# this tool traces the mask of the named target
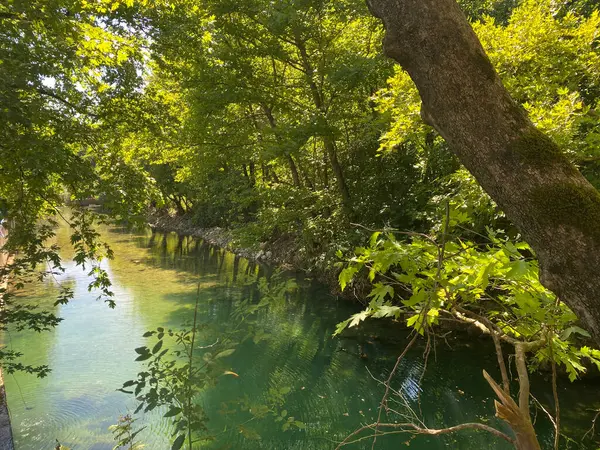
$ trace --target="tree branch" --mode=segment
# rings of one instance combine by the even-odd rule
[[[448,434],[466,430],[476,430],[485,431],[490,433],[497,437],[505,440],[514,446],[516,443],[514,439],[502,432],[488,425],[477,423],[466,423],[450,427],[438,429],[433,429],[420,427],[412,423],[380,423],[376,422],[362,427],[358,429],[342,441],[336,448],[337,450],[346,445],[357,442],[358,440],[351,441],[351,438],[366,430],[373,430],[374,434],[358,439],[361,440],[384,435],[387,433],[378,431],[378,428],[401,429],[400,433],[404,432],[414,434],[432,435],[433,436]]]
[[[530,386],[525,355],[525,350],[523,344],[515,345],[516,356],[515,360],[519,379],[519,408],[524,416],[529,417],[529,404]]]
[[[414,344],[419,334],[415,333],[413,337],[409,343],[398,357],[394,366],[387,379],[385,383],[386,388],[380,404],[378,412],[378,416],[375,429],[375,435],[372,446],[373,448],[375,444],[377,437],[378,428],[377,426],[380,422],[383,409],[386,408],[387,410],[387,400],[389,396],[391,386],[391,381],[401,361],[404,357],[408,351]]]
[[[72,109],[78,113],[89,116],[93,118],[98,119],[100,116],[94,113],[89,112],[82,107],[74,104],[55,93],[45,89],[41,88],[37,88],[38,93],[42,95],[50,97],[58,101],[68,107]]]

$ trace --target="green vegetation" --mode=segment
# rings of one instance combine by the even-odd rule
[[[515,227],[452,154],[443,138],[422,121],[420,96],[408,74],[381,54],[382,28],[362,0],[203,0],[10,0],[0,5],[0,217],[8,218],[9,239],[3,250],[18,256],[1,270],[0,279],[12,279],[10,288],[1,288],[0,328],[46,330],[58,325],[61,320],[54,312],[19,303],[18,291],[28,284],[63,271],[58,247],[52,244],[58,220],[70,226],[74,262],[90,271],[90,286],[111,308],[117,304],[102,261],[114,255],[95,230],[96,221],[114,220],[133,225],[143,223],[150,213],[181,217],[198,227],[220,227],[232,230],[236,245],[275,252],[300,268],[337,276],[341,290],[370,298],[367,308],[339,325],[337,334],[370,318],[394,319],[428,340],[451,322],[478,328],[493,338],[503,379],[501,387],[488,379],[500,400],[497,410],[517,434],[530,426],[527,370],[551,370],[555,382],[561,367],[573,381],[594,364],[600,369],[600,354],[572,311],[540,283],[536,256]],[[592,0],[464,0],[459,2],[518,108],[524,108],[539,131],[524,135],[512,145],[521,160],[546,164],[565,154],[595,187],[600,187],[600,14]],[[233,353],[234,345],[216,354],[204,352],[204,366],[193,366],[194,341],[197,330],[196,317],[190,330],[149,332],[159,342],[138,349],[139,360],[150,360],[148,370],[122,387],[132,387],[145,411],[164,406],[176,422],[174,449],[203,440],[204,412],[192,399],[224,371],[215,361]],[[536,193],[539,216],[559,215],[575,232],[590,229],[597,237],[597,198],[576,184]],[[506,416],[512,402],[503,346],[517,355],[520,422]],[[0,347],[0,363],[6,371],[24,370],[44,377],[50,367],[21,364],[18,354]],[[303,423],[285,415],[282,402],[275,401],[262,412],[290,427],[303,428]],[[114,429],[121,444],[135,448],[132,418],[126,415]],[[102,203],[104,217],[79,206],[92,198]],[[165,335],[184,348],[164,359],[170,349],[161,349]],[[73,299],[73,290],[65,284],[54,306]],[[556,435],[560,432],[558,397],[554,396]],[[264,306],[247,299],[246,314]],[[377,439],[381,422],[366,430]],[[74,211],[66,217],[62,211],[68,203]],[[405,429],[425,433],[412,422]]]

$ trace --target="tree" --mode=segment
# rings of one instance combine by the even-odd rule
[[[600,290],[600,195],[563,154],[556,144],[533,125],[523,108],[516,104],[503,85],[468,21],[454,0],[372,0],[368,3],[372,13],[383,21],[385,28],[384,51],[407,71],[417,86],[422,100],[421,114],[425,122],[434,127],[447,142],[459,159],[520,230],[539,258],[541,282],[572,308],[596,342],[600,344],[600,298],[596,295]]]
[[[3,2],[0,7],[0,204],[11,225],[8,241],[1,251],[19,255],[13,262],[0,267],[0,280],[10,277],[12,282],[8,289],[0,288],[0,328],[47,330],[61,321],[52,311],[45,311],[24,303],[15,294],[26,282],[47,277],[62,269],[58,248],[51,242],[57,217],[68,222],[71,229],[76,263],[89,269],[94,278],[89,288],[98,288],[109,305],[114,306],[109,280],[99,261],[112,255],[110,249],[99,241],[89,214],[77,212],[68,219],[59,209],[68,200],[78,201],[94,196],[104,195],[116,215],[139,212],[145,202],[132,202],[132,195],[143,191],[134,185],[139,174],[132,165],[125,165],[113,151],[120,141],[116,128],[121,116],[135,111],[135,90],[141,80],[138,73],[140,58],[136,37],[108,17],[106,6],[72,0]],[[0,348],[0,363],[6,371],[25,370],[43,376],[49,368],[25,366],[18,361],[19,354]],[[64,285],[55,304],[65,303],[73,297],[73,291]]]

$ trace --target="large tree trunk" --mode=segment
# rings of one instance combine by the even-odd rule
[[[600,342],[600,195],[564,156],[555,143],[534,127],[523,109],[509,96],[467,20],[454,0],[369,0],[369,6],[373,14],[383,20],[386,31],[384,46],[386,54],[401,64],[415,82],[423,102],[422,113],[424,120],[435,128],[445,139],[454,153],[520,230],[539,258],[542,283],[570,306],[599,345]]]

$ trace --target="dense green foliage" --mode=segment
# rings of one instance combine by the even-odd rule
[[[491,321],[488,328],[520,343],[538,342],[532,351],[537,365],[562,363],[572,379],[584,370],[583,359],[599,364],[600,354],[584,344],[587,333],[578,326],[574,314],[539,283],[536,258],[509,221],[449,151],[443,139],[421,121],[419,95],[409,76],[381,54],[382,29],[362,0],[210,1],[182,0],[10,0],[0,5],[0,215],[11,220],[7,249],[19,256],[0,275],[16,277],[15,287],[62,269],[52,238],[55,220],[69,221],[76,263],[89,267],[96,280],[89,286],[114,307],[110,282],[100,263],[113,252],[101,243],[89,213],[77,210],[72,217],[61,217],[61,205],[99,198],[112,218],[134,222],[144,218],[149,209],[190,218],[197,227],[229,227],[244,246],[273,248],[284,242],[301,266],[333,271],[340,259],[351,258],[339,276],[341,289],[373,283],[369,307],[340,326],[338,332],[369,317],[403,318],[422,335],[446,315],[467,323]],[[591,0],[462,0],[462,6],[512,97],[527,110],[534,123],[552,138],[595,186],[600,186],[600,15]],[[172,415],[195,416],[182,370],[193,371],[190,354],[188,366],[164,365],[156,346],[140,349],[140,357],[155,362],[145,377],[134,382],[147,407],[173,404]],[[60,322],[53,313],[20,307],[14,293],[3,289],[0,324],[44,330]],[[3,367],[45,374],[47,367],[23,367],[15,353],[0,349]],[[156,374],[174,381],[162,397]],[[67,302],[73,295],[66,286],[56,304]],[[180,344],[187,344],[193,333],[174,334]],[[148,376],[156,382],[154,394],[144,391]]]
[[[152,102],[162,102],[162,115],[149,118],[145,132],[131,133],[121,149],[123,159],[146,169],[160,194],[155,203],[192,216],[198,225],[235,228],[245,246],[285,238],[295,246],[296,254],[312,264],[327,264],[337,249],[350,250],[366,237],[350,223],[378,228],[384,225],[424,232],[440,221],[440,206],[447,197],[460,204],[475,230],[482,233],[486,226],[511,228],[447,149],[443,140],[419,119],[420,99],[408,75],[388,62],[380,53],[381,28],[360,2],[348,3],[331,2],[265,3],[255,2],[174,3],[172,8],[138,5],[129,13],[131,26],[142,27],[150,39],[150,74],[146,88]],[[594,183],[597,177],[598,125],[596,107],[598,92],[598,14],[579,15],[574,5],[557,5],[548,1],[526,1],[517,6],[511,2],[472,2],[464,6],[476,18],[475,29],[512,95],[526,108],[537,125],[555,139]],[[558,17],[557,10],[571,9]]]
[[[362,242],[366,235],[349,224],[427,231],[440,220],[440,206],[447,197],[459,203],[478,233],[486,227],[510,227],[452,155],[441,138],[419,119],[419,97],[408,75],[381,55],[382,29],[361,1],[235,2],[104,1],[92,3],[66,0],[49,3],[9,2],[0,13],[3,24],[0,73],[3,81],[2,213],[16,221],[15,233],[25,233],[22,242],[34,242],[37,218],[46,216],[68,196],[74,201],[98,196],[115,217],[139,218],[149,204],[191,217],[197,225],[235,228],[246,246],[287,237],[304,260],[315,263],[331,262],[338,247],[346,252]],[[469,1],[461,3],[511,94],[528,110],[535,123],[557,141],[594,183],[598,177],[598,130],[597,99],[600,91],[599,18],[589,2],[513,1]]]

